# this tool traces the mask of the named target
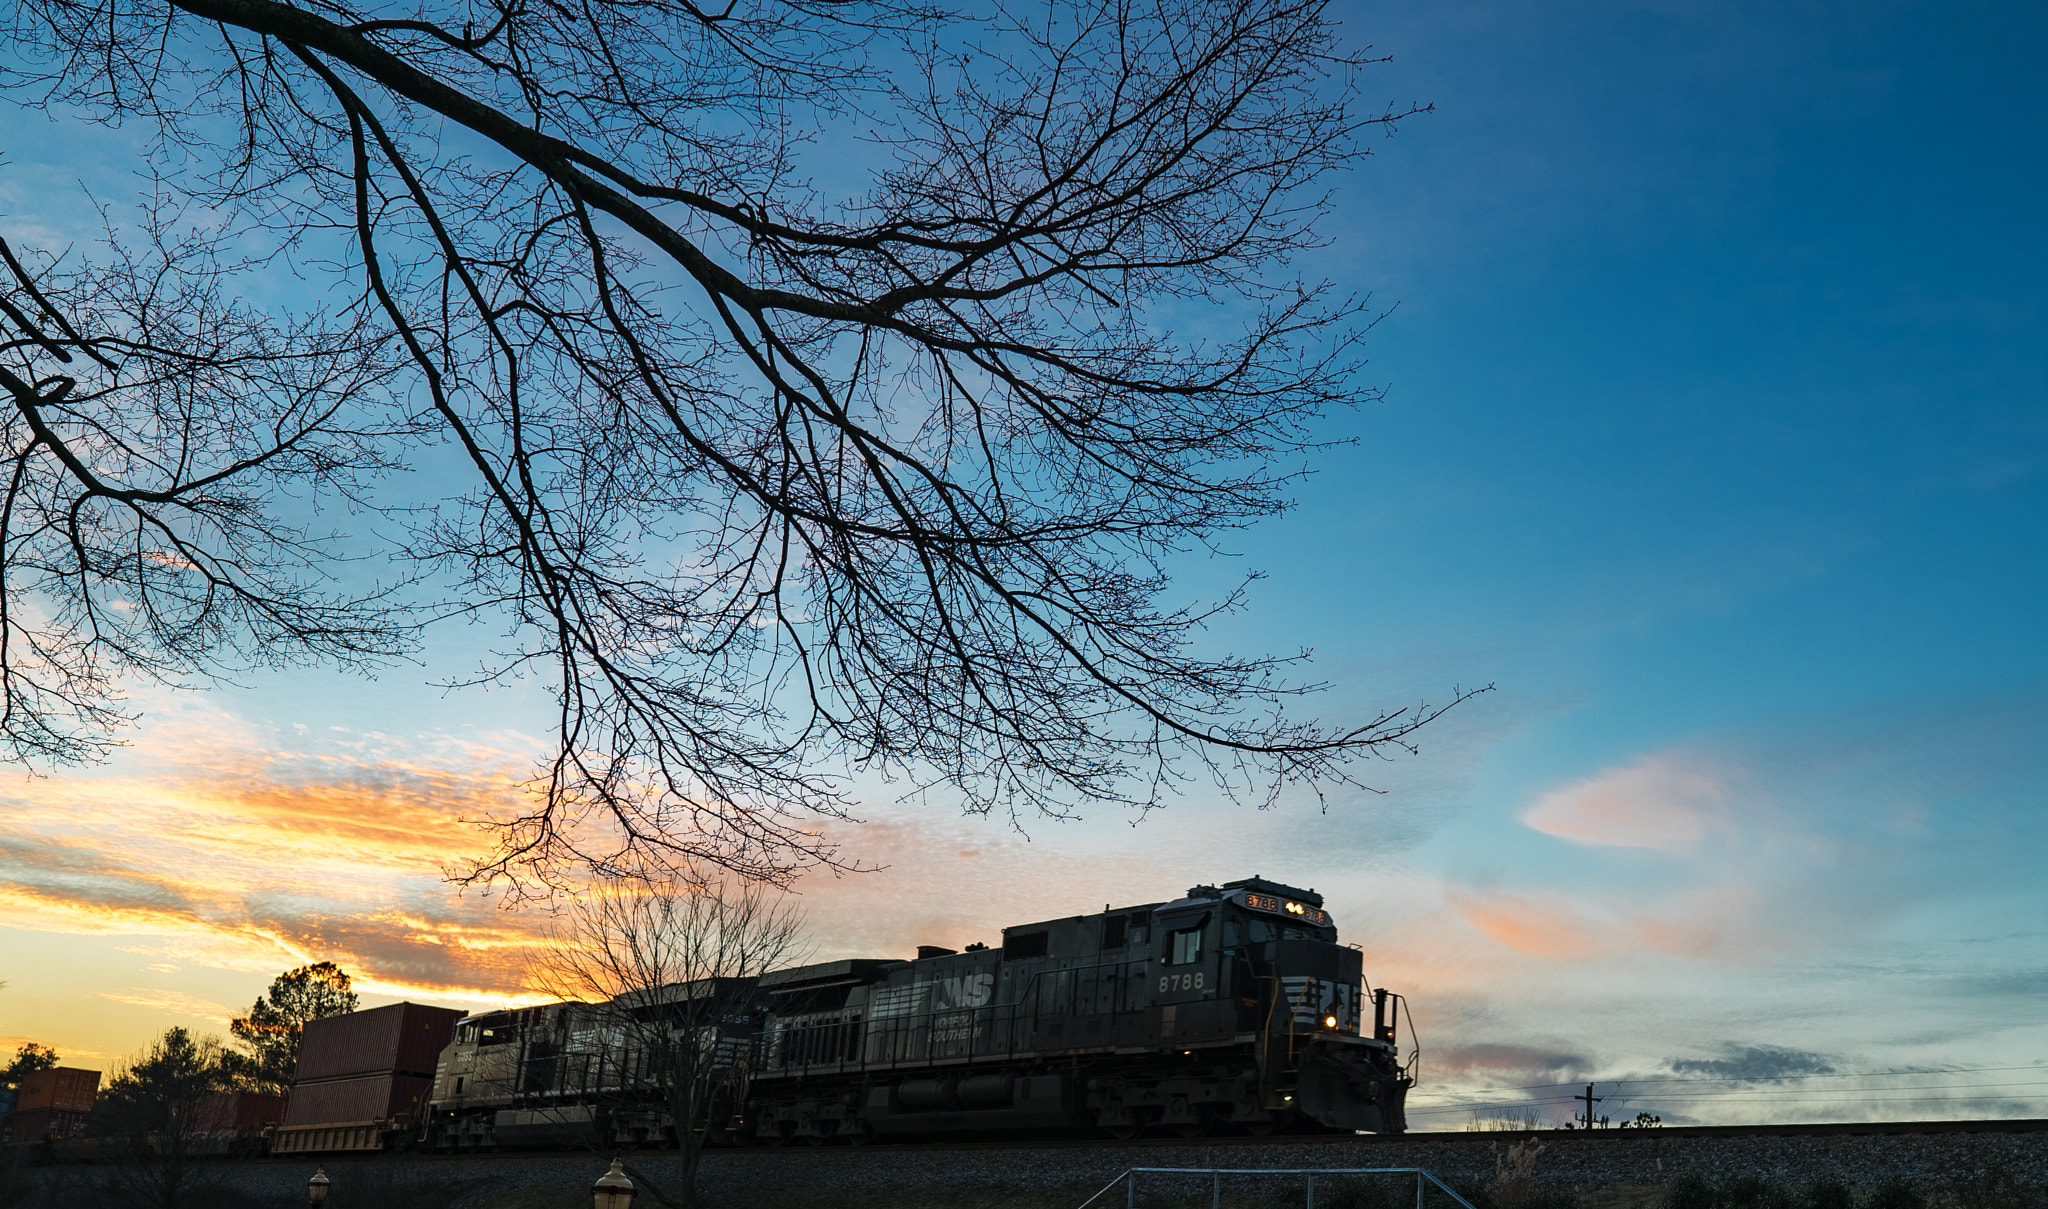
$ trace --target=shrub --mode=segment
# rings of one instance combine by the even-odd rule
[[[1742,1175],[1723,1180],[1715,1190],[1718,1209],[1796,1209],[1795,1197],[1782,1184],[1759,1175]]]
[[[1403,1203],[1412,1202],[1412,1194],[1406,1198],[1396,1195],[1384,1180],[1356,1177],[1336,1177],[1317,1181],[1315,1203],[1318,1209],[1402,1209]]]
[[[1715,1187],[1697,1174],[1686,1173],[1674,1180],[1667,1191],[1664,1209],[1717,1209],[1718,1197]]]
[[[1493,1147],[1495,1175],[1489,1189],[1491,1201],[1500,1209],[1521,1209],[1532,1189],[1537,1158],[1543,1149],[1541,1142],[1530,1140],[1513,1144],[1503,1154],[1497,1146]]]
[[[1822,1176],[1810,1180],[1801,1187],[1796,1198],[1798,1209],[1853,1209],[1854,1204],[1853,1191],[1846,1182],[1831,1176]]]
[[[1474,1176],[1446,1178],[1446,1184],[1476,1209],[1503,1209],[1493,1197],[1490,1183]],[[1432,1204],[1440,1194],[1432,1192],[1431,1198]]]
[[[1945,1209],[2048,1209],[2048,1186],[2026,1184],[2014,1178],[2010,1172],[1997,1169],[1981,1173],[1952,1184],[1939,1199]]]

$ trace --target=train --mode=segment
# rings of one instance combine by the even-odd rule
[[[1318,893],[1255,877],[1193,888],[1180,898],[1006,927],[999,946],[921,947],[914,959],[849,959],[811,964],[746,979],[715,979],[637,992],[608,1004],[557,1003],[473,1014],[455,1021],[411,1143],[429,1151],[476,1151],[551,1145],[674,1145],[681,1128],[729,1145],[860,1142],[876,1139],[1085,1129],[1124,1139],[1147,1133],[1401,1132],[1420,1057],[1410,1021],[1402,1054],[1403,996],[1366,984],[1361,949],[1343,943]],[[683,1001],[720,1006],[690,1016],[718,1073],[712,1092],[694,1101],[699,1120],[679,1122],[607,1019],[647,1019]]]

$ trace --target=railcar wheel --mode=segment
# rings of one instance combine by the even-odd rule
[[[1142,1126],[1135,1124],[1127,1125],[1103,1126],[1104,1131],[1112,1138],[1121,1141],[1129,1141],[1138,1137],[1142,1130]]]

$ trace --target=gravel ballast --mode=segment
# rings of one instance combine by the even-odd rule
[[[948,1206],[1073,1205],[1129,1168],[1351,1168],[1422,1167],[1448,1181],[1491,1179],[1497,1156],[1516,1143],[1539,1142],[1536,1179],[1585,1189],[1665,1184],[1686,1173],[1714,1180],[1750,1174],[1792,1184],[1827,1175],[1861,1187],[1897,1177],[1933,1186],[1996,1172],[2030,1184],[2048,1184],[2048,1132],[1754,1136],[1696,1136],[1647,1130],[1600,1135],[1479,1133],[1239,1144],[884,1146],[710,1152],[704,1159],[699,1187],[707,1205],[720,1209],[780,1209],[802,1205]],[[334,1178],[338,1203],[344,1187],[389,1189],[380,1196],[348,1198],[351,1202],[436,1203],[484,1208],[589,1204],[579,1193],[605,1169],[604,1160],[589,1154],[539,1154],[468,1158],[387,1156],[210,1164],[205,1175],[221,1189],[266,1205],[300,1204],[306,1179],[317,1162]],[[666,1153],[642,1152],[623,1156],[658,1181],[667,1178],[676,1160]],[[83,1179],[83,1171],[38,1171],[37,1184]],[[1150,1187],[1167,1194],[1176,1181],[1153,1179]]]

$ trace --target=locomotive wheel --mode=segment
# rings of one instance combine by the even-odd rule
[[[1206,1117],[1201,1121],[1176,1125],[1174,1129],[1178,1136],[1185,1139],[1192,1139],[1205,1136],[1213,1131],[1214,1119]]]
[[[1120,1141],[1129,1141],[1138,1137],[1142,1130],[1142,1126],[1134,1124],[1124,1125],[1106,1126],[1102,1127],[1109,1136]]]

